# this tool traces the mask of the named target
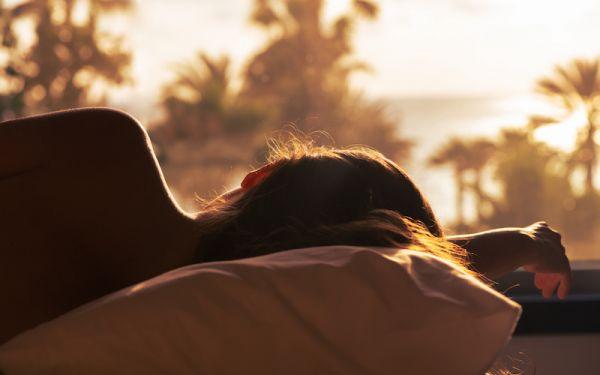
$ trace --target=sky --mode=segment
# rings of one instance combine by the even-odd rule
[[[600,1],[593,0],[380,0],[381,16],[374,22],[365,21],[358,28],[356,35],[356,55],[371,65],[373,73],[356,75],[352,85],[373,97],[397,97],[496,96],[522,94],[530,91],[536,78],[549,73],[555,64],[564,63],[575,57],[593,57],[599,55],[600,15]],[[229,54],[238,69],[247,57],[264,43],[266,37],[247,21],[253,0],[138,0],[136,11],[120,24],[135,54],[134,67],[136,86],[116,93],[117,100],[135,97],[146,98],[154,96],[162,83],[169,79],[174,62],[190,59],[200,50],[216,55]],[[329,0],[326,14],[331,17],[348,7],[349,0]]]
[[[384,1],[381,22],[373,26],[373,30],[358,38],[361,56],[379,56],[374,64],[379,76],[378,82],[373,84],[373,90],[384,95],[483,95],[510,94],[529,90],[536,77],[549,71],[554,64],[567,61],[575,56],[595,56],[598,52],[597,36],[600,29],[596,20],[600,12],[600,3],[586,0],[561,1],[547,0],[472,0],[450,1],[434,0],[406,1]],[[387,44],[398,46],[390,53],[385,53]]]

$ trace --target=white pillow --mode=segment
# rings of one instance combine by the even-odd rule
[[[181,268],[112,294],[22,334],[0,347],[0,368],[8,374],[114,374],[479,374],[486,370],[510,337],[520,312],[518,305],[441,259],[415,251],[338,246],[287,251],[261,257],[236,261],[201,264]]]

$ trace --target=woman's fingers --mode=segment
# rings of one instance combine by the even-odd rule
[[[534,277],[534,281],[536,288],[537,288],[543,293],[544,290],[547,289],[547,279],[546,274],[540,273],[535,273]]]
[[[571,288],[571,275],[570,273],[567,275],[562,275],[560,285],[558,289],[557,294],[560,299],[565,299],[569,292]]]
[[[530,237],[533,241],[536,255],[534,260],[529,264],[525,266],[526,270],[535,273],[534,281],[536,286],[542,293],[545,298],[550,298],[555,291],[560,299],[565,299],[571,288],[571,269],[562,240],[561,235],[550,227],[546,222],[537,222],[526,228]]]
[[[542,290],[544,288],[541,276],[543,274],[537,273],[535,273],[534,276],[534,282],[535,286],[538,290]]]
[[[549,274],[539,273],[535,275],[538,280],[538,284],[540,285],[540,290],[544,298],[549,298],[552,294],[553,290],[551,290],[551,279],[549,278]]]
[[[566,255],[563,253],[562,259],[563,267],[563,271],[560,276],[561,276],[561,281],[560,286],[557,293],[560,299],[564,299],[570,291],[571,288],[572,274],[570,263]]]
[[[570,290],[571,286],[571,275],[569,271],[565,273],[536,273],[534,278],[535,286],[541,291],[544,298],[550,298],[553,294],[556,290],[558,298],[562,299],[566,298],[567,295]]]
[[[535,276],[539,279],[539,283],[541,287],[541,291],[544,298],[550,298],[556,289],[559,285],[561,278],[559,274],[552,274],[540,273]]]

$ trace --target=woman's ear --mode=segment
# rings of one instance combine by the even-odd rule
[[[241,187],[243,190],[247,190],[256,186],[269,176],[272,172],[279,164],[278,162],[274,163],[271,163],[264,166],[247,174],[241,183]]]

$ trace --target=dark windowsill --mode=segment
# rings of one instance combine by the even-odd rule
[[[523,306],[523,313],[515,331],[515,335],[548,334],[575,334],[600,333],[600,261],[579,261],[573,263],[573,283],[572,291],[567,299],[561,300],[555,297],[548,299],[543,299],[533,283],[533,274],[521,271],[516,271],[498,280],[495,288],[507,295]]]

